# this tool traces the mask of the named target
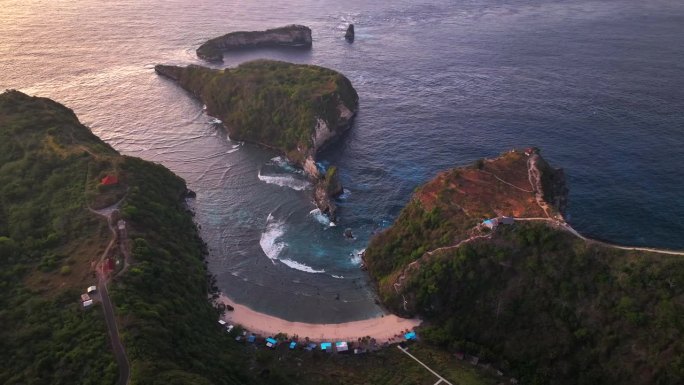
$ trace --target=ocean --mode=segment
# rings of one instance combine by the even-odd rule
[[[198,197],[190,202],[210,251],[209,266],[221,289],[234,300],[263,312],[291,320],[311,322],[342,322],[381,315],[366,273],[360,270],[358,253],[365,248],[371,236],[391,224],[415,188],[443,170],[519,147],[538,146],[547,160],[566,171],[570,190],[569,221],[582,234],[620,244],[683,249],[684,241],[684,3],[676,0],[625,1],[539,0],[390,1],[385,2],[313,0],[283,1],[93,1],[0,0],[0,89],[14,89],[54,99],[70,107],[91,130],[122,153],[161,163],[184,178]],[[202,64],[193,51],[206,39],[236,30],[259,30],[294,23],[307,25],[314,31],[312,51],[260,50],[226,55],[223,67],[263,57],[337,69],[349,77],[360,95],[360,111],[351,131],[322,154],[321,160],[339,166],[345,191],[340,201],[339,221],[332,223],[315,210],[308,181],[274,152],[230,140],[198,101],[153,71],[154,64]],[[347,23],[355,23],[357,40],[349,45],[343,38]],[[350,227],[356,239],[346,239],[342,233]]]

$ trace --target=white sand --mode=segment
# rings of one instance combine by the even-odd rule
[[[332,340],[355,341],[359,338],[369,336],[376,339],[378,343],[398,340],[401,334],[413,329],[421,323],[421,319],[409,319],[401,318],[395,315],[390,315],[364,320],[333,324],[319,324],[287,321],[280,318],[255,311],[246,306],[238,304],[222,294],[218,301],[233,306],[234,310],[225,312],[224,320],[229,323],[240,325],[251,332],[265,336],[273,336],[279,333],[285,333],[289,336],[297,335],[301,339],[307,337],[314,341]]]

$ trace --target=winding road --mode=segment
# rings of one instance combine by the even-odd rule
[[[120,337],[112,303],[108,293],[107,285],[109,278],[108,273],[104,271],[104,262],[118,238],[118,234],[112,220],[112,214],[116,210],[123,199],[114,205],[100,210],[88,209],[92,212],[106,218],[112,237],[101,257],[98,263],[97,273],[98,279],[98,292],[103,306],[103,310],[112,347],[119,371],[117,385],[128,385],[130,381],[130,364]],[[125,257],[126,265],[129,258],[128,251],[125,247],[120,247]]]

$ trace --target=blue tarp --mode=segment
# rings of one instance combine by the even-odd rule
[[[310,351],[316,348],[317,346],[318,345],[314,343],[310,343],[305,349],[309,351]]]
[[[413,332],[406,333],[404,336],[406,340],[415,340],[416,338],[416,333],[412,331]]]
[[[321,351],[322,350],[327,350],[332,348],[332,344],[328,342],[324,342],[320,344]]]
[[[252,343],[255,341],[256,337],[255,335],[251,335],[247,338],[247,342]]]
[[[294,349],[296,347],[297,343],[293,341],[289,344],[289,349]]]
[[[267,338],[266,341],[268,343],[277,344],[277,340],[276,340],[272,338]]]

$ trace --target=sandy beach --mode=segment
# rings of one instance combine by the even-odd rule
[[[272,336],[278,333],[285,333],[291,336],[296,335],[300,338],[308,337],[312,341],[334,340],[353,341],[368,336],[375,338],[378,343],[398,340],[397,336],[420,325],[421,319],[406,319],[390,314],[371,319],[334,324],[318,324],[288,321],[266,314],[255,311],[246,306],[238,304],[229,298],[222,294],[217,301],[234,306],[234,311],[226,311],[223,319],[229,323],[241,325],[251,332],[267,336]]]

